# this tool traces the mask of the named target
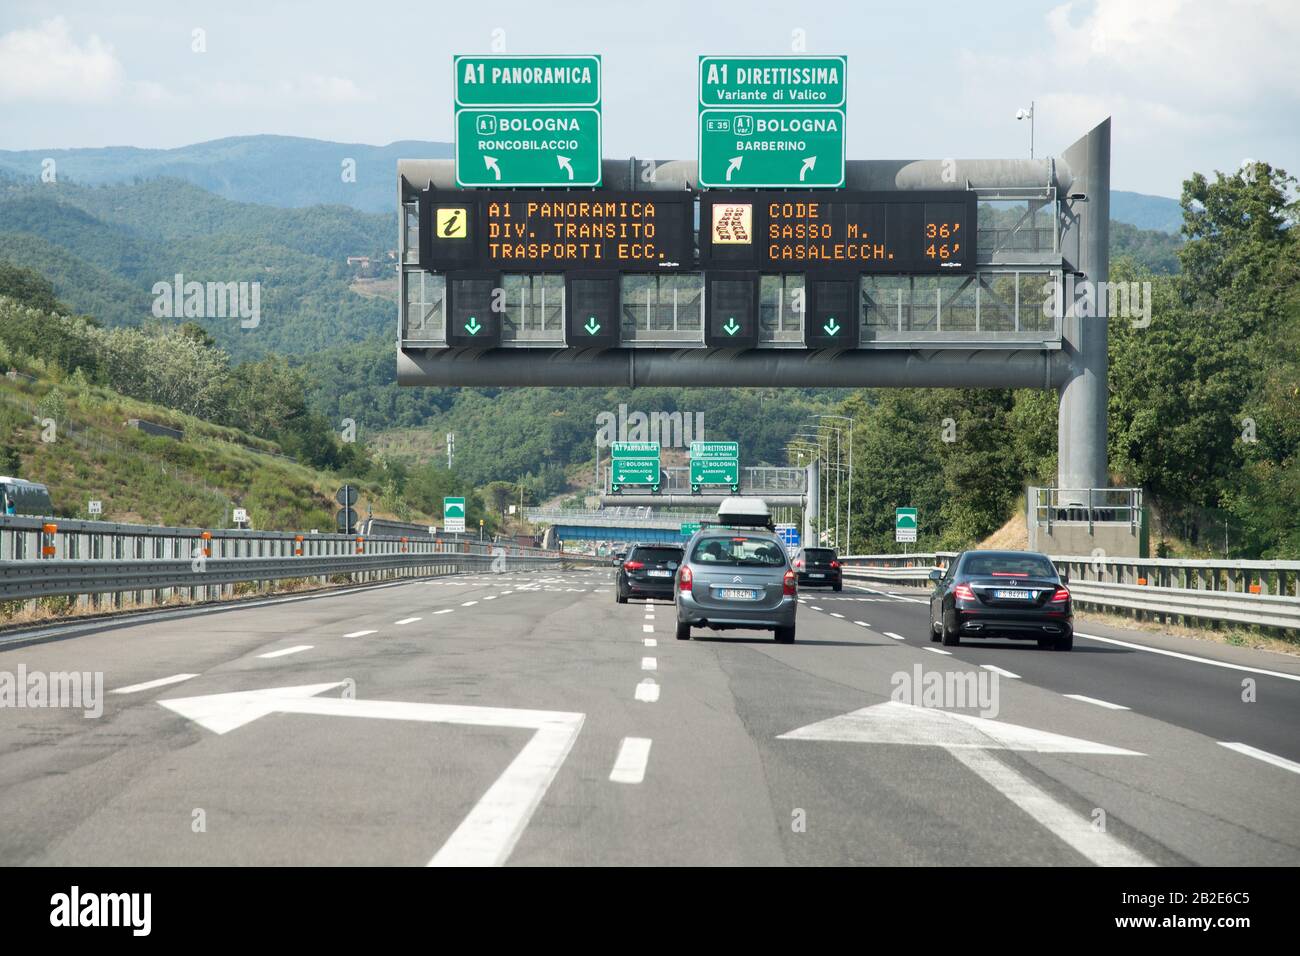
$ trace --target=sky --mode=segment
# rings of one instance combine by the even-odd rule
[[[1028,156],[1031,125],[1015,113],[1034,104],[1035,153],[1055,155],[1105,117],[1112,116],[1112,187],[1174,197],[1191,171],[1232,170],[1247,160],[1264,160],[1300,175],[1300,0],[1097,0],[1063,3],[1016,0],[877,2],[870,0],[587,2],[551,0],[365,4],[355,0],[187,2],[7,0],[0,7],[0,149],[126,146],[170,148],[229,136],[268,133],[381,145],[401,139],[452,139],[451,57],[458,53],[597,53],[602,56],[605,157],[688,158],[695,156],[697,59],[700,54],[779,53],[845,54],[848,58],[848,155],[850,159],[979,158]]]

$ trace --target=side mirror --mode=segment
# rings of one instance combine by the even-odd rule
[[[938,582],[942,577],[942,571],[936,569],[929,572],[928,577],[930,581]]]

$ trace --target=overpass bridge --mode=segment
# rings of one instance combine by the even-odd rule
[[[680,543],[683,539],[680,531],[681,523],[698,522],[716,517],[714,512],[657,514],[651,506],[637,507],[617,507],[595,511],[572,511],[556,509],[525,509],[524,516],[528,522],[548,526],[547,541],[609,540],[666,543]]]

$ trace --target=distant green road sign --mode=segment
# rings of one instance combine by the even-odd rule
[[[576,107],[551,108],[467,108],[458,110],[456,116],[456,176],[458,185],[466,187],[593,187],[601,184],[601,116],[598,108]]]
[[[612,442],[611,447],[611,490],[617,491],[624,485],[650,485],[653,490],[658,490],[660,479],[660,445],[656,442]]]
[[[448,532],[465,532],[466,509],[464,497],[444,497],[444,529]]]
[[[895,518],[895,542],[916,542],[918,531],[918,521],[917,508],[897,508]]]
[[[455,100],[455,148],[457,184],[463,187],[590,187],[601,185],[601,62],[599,56],[486,56],[465,55],[453,57]]]
[[[700,56],[698,83],[698,184],[704,188],[770,187],[777,188],[840,187],[844,185],[847,58],[842,56]]]
[[[693,534],[701,528],[701,524],[698,522],[683,522],[680,526],[680,531],[681,535],[688,537]]]
[[[706,188],[745,187],[841,187],[845,181],[845,112],[840,109],[779,109],[746,111],[727,109],[702,109],[699,115],[699,184]]]
[[[717,442],[697,441],[691,443],[690,454],[690,482],[694,491],[701,485],[726,485],[738,488],[739,481],[738,442]]]
[[[601,58],[597,55],[566,56],[556,55],[461,55],[453,57],[455,101],[457,107],[486,106],[598,106],[601,101]]]

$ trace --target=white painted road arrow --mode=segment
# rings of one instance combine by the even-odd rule
[[[344,685],[336,682],[162,700],[162,705],[220,735],[272,713],[343,716],[536,730],[533,736],[430,861],[429,866],[487,866],[504,864],[572,747],[584,723],[585,715],[580,713],[409,702],[316,697],[321,693]]]
[[[780,735],[777,739],[930,746],[941,747],[1019,808],[1089,861],[1100,866],[1152,866],[1152,862],[1051,795],[988,750],[1144,756],[1133,751],[1081,739],[959,713],[890,701],[829,719]]]

